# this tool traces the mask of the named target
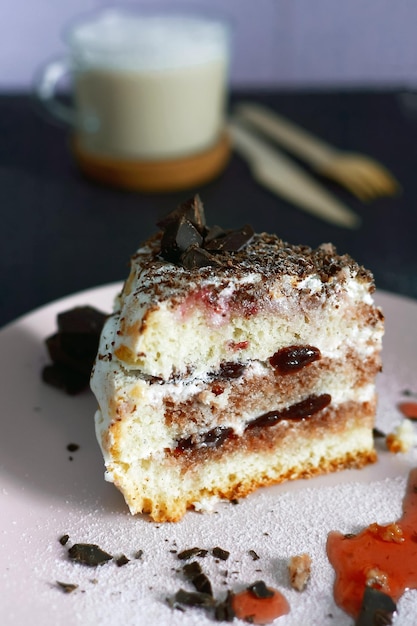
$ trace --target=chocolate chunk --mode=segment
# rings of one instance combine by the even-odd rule
[[[74,561],[90,566],[102,565],[113,558],[112,556],[104,551],[96,544],[74,544],[68,551],[69,558]]]
[[[223,228],[217,225],[214,225],[208,229],[206,236],[204,238],[204,244],[205,246],[210,242],[215,239],[220,238],[228,234],[229,231],[224,230]]]
[[[89,359],[93,360],[97,351],[101,330],[108,315],[90,306],[84,306],[82,307],[76,307],[70,310],[58,314],[57,318],[58,328],[62,350],[70,357],[77,359]]]
[[[225,561],[226,560],[229,558],[230,554],[231,553],[219,547],[215,547],[212,551],[212,555],[216,558],[218,558]]]
[[[68,534],[64,534],[64,535],[60,537],[59,541],[62,546],[65,546],[67,543],[69,539],[69,535]]]
[[[175,222],[177,222],[182,218],[184,218],[193,224],[198,231],[203,234],[205,227],[205,222],[204,207],[199,195],[197,194],[181,204],[158,222],[157,223],[158,227],[164,230],[170,225]]]
[[[63,345],[63,336],[56,332],[55,334],[47,338],[45,342],[50,357],[53,363],[61,364],[81,373],[89,376],[94,362],[98,347],[99,342],[99,338],[94,338],[94,346],[87,349],[86,351],[78,349],[78,355],[77,353],[77,349],[71,351],[71,344],[69,339],[69,349]]]
[[[79,393],[88,387],[90,378],[90,376],[79,372],[61,364],[52,364],[44,367],[42,371],[42,380],[48,384],[64,391],[70,395],[74,395]]]
[[[390,596],[377,589],[366,586],[364,592],[362,604],[360,612],[354,626],[388,626],[392,624],[393,617],[397,609],[396,605]]]
[[[222,262],[208,251],[221,252],[236,252],[242,249],[254,236],[254,231],[250,225],[246,225],[240,229],[227,232],[218,226],[208,229],[206,226],[203,205],[198,194],[179,206],[164,218],[158,222],[158,226],[164,230],[161,241],[161,257],[169,262],[182,264],[185,269],[191,270],[211,266],[221,266]]]
[[[197,556],[204,557],[208,554],[208,550],[203,549],[196,547],[193,548],[187,549],[177,554],[178,559],[183,560],[187,560],[192,557]]]
[[[266,586],[264,581],[260,580],[247,587],[248,591],[249,591],[258,598],[268,598],[273,596],[274,592]]]
[[[211,254],[202,248],[193,245],[188,248],[181,256],[181,262],[184,268],[189,270],[196,269],[209,266],[221,266],[221,262]]]
[[[59,332],[64,334],[75,335],[100,335],[104,323],[108,315],[90,306],[80,306],[58,314],[57,319]]]
[[[57,317],[59,331],[46,339],[46,345],[53,364],[45,367],[42,373],[43,381],[73,396],[88,387],[91,371],[98,348],[101,331],[107,315],[90,306],[82,306],[60,313]]]
[[[201,235],[193,224],[183,217],[179,220],[169,224],[163,235],[161,242],[161,255],[166,260],[175,263],[180,259],[182,253],[189,249],[192,245],[197,247],[201,246],[203,239]]]
[[[210,240],[206,243],[205,248],[208,250],[220,252],[239,252],[246,244],[250,242],[254,235],[254,229],[248,224],[247,224],[239,229],[234,230]]]

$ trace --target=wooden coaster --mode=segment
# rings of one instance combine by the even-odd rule
[[[225,168],[230,156],[231,146],[228,134],[224,131],[216,144],[203,152],[181,158],[157,161],[121,160],[94,155],[85,151],[75,135],[72,141],[72,149],[81,171],[88,177],[101,183],[127,189],[148,192],[170,192],[196,186],[205,183],[214,178]]]

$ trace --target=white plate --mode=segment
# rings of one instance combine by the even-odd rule
[[[308,481],[300,481],[260,490],[235,506],[222,503],[214,514],[189,513],[180,523],[156,525],[139,516],[131,517],[117,488],[103,480],[103,463],[93,430],[94,399],[89,391],[72,398],[41,383],[40,371],[48,360],[43,341],[56,328],[56,314],[77,305],[90,304],[109,312],[119,285],[109,285],[60,300],[12,323],[0,332],[1,371],[0,492],[0,623],[4,626],[50,625],[117,626],[213,625],[213,619],[197,608],[182,612],[170,609],[164,599],[187,585],[178,571],[181,564],[173,551],[197,546],[211,549],[217,545],[231,552],[227,562],[218,562],[210,555],[200,561],[212,581],[216,595],[221,596],[228,587],[237,590],[261,578],[284,593],[291,604],[291,613],[276,622],[281,626],[321,625],[348,626],[353,621],[333,604],[332,592],[333,572],[324,550],[328,531],[354,532],[373,521],[386,524],[400,516],[405,483],[410,468],[417,464],[416,450],[397,456],[381,450],[378,463],[361,471],[346,471]],[[417,392],[417,302],[393,295],[379,292],[376,298],[386,314],[386,335],[384,345],[384,371],[378,379],[380,398],[377,425],[387,433],[402,420],[397,406],[407,388]],[[115,556],[123,553],[132,560],[122,568],[111,562],[93,569],[67,560],[67,547],[78,542],[96,543]],[[313,558],[312,577],[308,589],[300,594],[289,588],[285,564],[290,556],[307,551]],[[417,592],[407,592],[400,601],[396,626],[414,625],[417,612]],[[66,594],[57,587],[56,581],[78,584],[76,591]],[[57,540],[67,532],[71,538],[65,548]],[[69,443],[79,443],[80,449],[71,454],[66,448]],[[254,561],[247,552],[254,549],[261,559]],[[142,560],[132,558],[138,549],[144,550]]]

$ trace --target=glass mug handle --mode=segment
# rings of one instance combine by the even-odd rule
[[[63,59],[58,59],[48,63],[41,71],[35,83],[35,91],[38,98],[52,116],[61,121],[75,128],[76,118],[74,108],[59,101],[56,95],[57,86],[62,78],[71,72],[67,60]]]

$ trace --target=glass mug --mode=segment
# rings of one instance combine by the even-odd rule
[[[193,169],[206,171],[208,179],[224,166],[230,148],[224,131],[230,49],[230,25],[226,20],[205,15],[170,12],[147,12],[108,9],[74,22],[66,31],[65,39],[68,47],[67,58],[47,64],[40,76],[36,89],[39,98],[54,116],[70,124],[73,129],[75,154],[84,170],[90,168],[105,182],[110,182],[113,174],[119,179],[125,174],[131,181],[131,186],[142,186],[138,178],[156,175],[156,186],[163,184],[164,166],[174,172],[166,172],[176,187],[175,180],[188,175],[193,183]],[[73,84],[74,107],[62,103],[56,96],[57,87],[64,75],[69,73]]]

